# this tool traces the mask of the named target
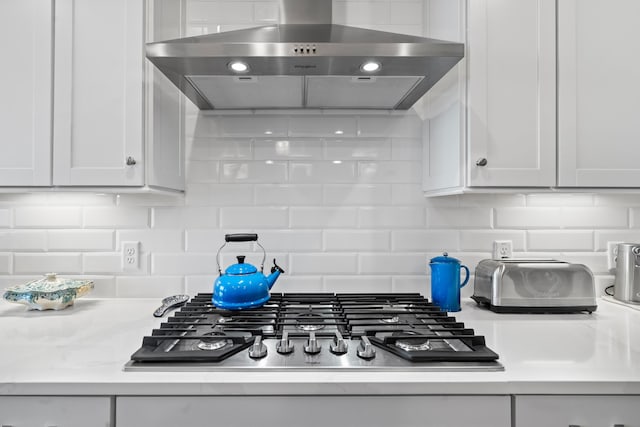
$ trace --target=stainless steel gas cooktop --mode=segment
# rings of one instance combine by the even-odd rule
[[[505,369],[497,360],[499,356],[485,345],[485,340],[418,294],[285,294],[271,294],[270,301],[261,308],[235,311],[217,309],[211,302],[212,294],[198,294],[150,335],[143,338],[142,347],[135,352],[125,367],[125,371],[207,371],[230,370],[367,370],[426,371],[499,371]]]

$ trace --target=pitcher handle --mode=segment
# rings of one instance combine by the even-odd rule
[[[460,267],[466,271],[466,276],[464,280],[461,284],[460,286],[461,288],[465,286],[466,285],[468,281],[470,276],[470,272],[467,266],[463,265]]]

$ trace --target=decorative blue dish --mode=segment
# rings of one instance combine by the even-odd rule
[[[8,301],[17,303],[27,305],[30,310],[46,310],[50,309],[57,310],[63,309],[74,304],[76,298],[83,296],[90,292],[94,287],[93,281],[87,280],[77,280],[58,278],[56,273],[47,273],[43,279],[33,281],[23,285],[19,285],[7,288],[4,293],[3,298]]]

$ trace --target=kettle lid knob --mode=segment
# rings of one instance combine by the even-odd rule
[[[443,252],[443,256],[446,257],[448,256],[448,253],[447,252]]]
[[[246,256],[244,255],[237,255],[236,257],[239,264],[244,264],[244,263]]]

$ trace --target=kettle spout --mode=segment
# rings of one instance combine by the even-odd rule
[[[266,279],[270,290],[272,288],[280,274],[285,272],[282,268],[277,265],[275,259],[273,261],[274,265],[271,269],[271,273]]]

